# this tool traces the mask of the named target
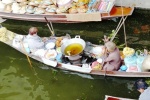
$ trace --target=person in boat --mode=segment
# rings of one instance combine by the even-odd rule
[[[150,98],[150,88],[146,82],[144,82],[146,81],[142,79],[138,79],[135,83],[136,84],[134,84],[136,89],[141,93],[138,100],[149,100]]]
[[[121,59],[119,49],[117,48],[115,43],[110,41],[109,41],[105,43],[105,51],[107,55],[106,56],[104,59],[103,63],[103,67],[102,70],[109,71],[115,71],[119,70],[119,69],[121,65]]]
[[[32,52],[38,49],[44,48],[44,43],[42,39],[37,35],[38,29],[35,27],[31,27],[29,30],[29,34],[25,37],[23,42],[28,44],[28,46],[31,52]]]

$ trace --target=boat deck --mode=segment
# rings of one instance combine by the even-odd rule
[[[116,7],[114,6],[111,11],[110,13],[106,13],[102,14],[102,18],[104,18],[108,16],[109,17],[114,17],[118,16],[118,17],[131,15],[133,12],[133,8],[129,7]]]

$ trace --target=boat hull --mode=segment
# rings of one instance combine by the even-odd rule
[[[132,15],[134,8],[135,7],[122,7],[124,8],[118,7],[113,7],[110,13],[95,13],[97,14],[93,13],[87,14],[86,13],[82,14],[57,14],[51,15],[43,14],[37,15],[39,14],[20,14],[12,13],[0,12],[0,17],[8,19],[21,20],[28,21],[45,22],[45,17],[46,17],[48,21],[55,23],[79,23],[86,22],[101,21],[106,19],[110,19],[124,16],[128,16]],[[72,16],[77,16],[75,17]],[[79,18],[84,18],[82,19]],[[123,9],[123,13],[122,11]]]
[[[117,97],[105,95],[105,100],[134,100],[136,99],[131,99],[127,98]]]

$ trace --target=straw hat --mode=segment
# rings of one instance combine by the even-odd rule
[[[27,5],[26,8],[26,12],[29,13],[34,13],[35,9],[35,7],[30,5]]]
[[[7,20],[0,17],[0,23],[2,23]]]
[[[47,5],[43,5],[41,2],[38,6],[40,8],[47,8]]]
[[[30,1],[26,1],[24,2],[20,2],[19,5],[22,6],[28,5],[28,2]]]
[[[32,35],[37,33],[38,31],[37,27],[31,27],[29,30],[29,34]]]
[[[71,0],[57,0],[57,3],[58,7],[70,7],[70,6],[73,1]]]
[[[34,2],[35,1],[30,1],[28,4],[28,5],[33,6],[37,6],[40,5]]]
[[[28,0],[15,0],[18,2],[26,2]]]
[[[35,7],[35,11],[34,14],[44,14],[45,13],[45,9],[43,8],[41,8]]]
[[[43,0],[42,3],[44,5],[48,6],[53,4],[52,0]]]
[[[21,8],[19,4],[20,3],[15,2],[13,3],[12,4],[12,12],[15,13],[19,13],[20,8]]]
[[[105,45],[108,51],[110,52],[115,50],[116,46],[117,45],[113,42],[109,41],[105,43]]]
[[[8,4],[8,6],[7,4],[4,10],[4,12],[6,12],[10,13],[12,10],[12,5]]]
[[[46,13],[53,14],[57,13],[56,12],[57,7],[55,5],[51,5],[46,8]]]
[[[6,4],[10,4],[14,2],[14,0],[2,0],[2,2]]]
[[[21,7],[19,11],[20,14],[22,14],[26,13],[26,5],[25,5]]]

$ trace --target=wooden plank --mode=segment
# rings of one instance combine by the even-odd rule
[[[101,21],[101,16],[99,12],[95,12],[97,13],[88,13],[74,14],[68,14],[66,15],[67,19],[67,21],[80,21],[82,22],[85,21],[83,22],[88,21]]]

